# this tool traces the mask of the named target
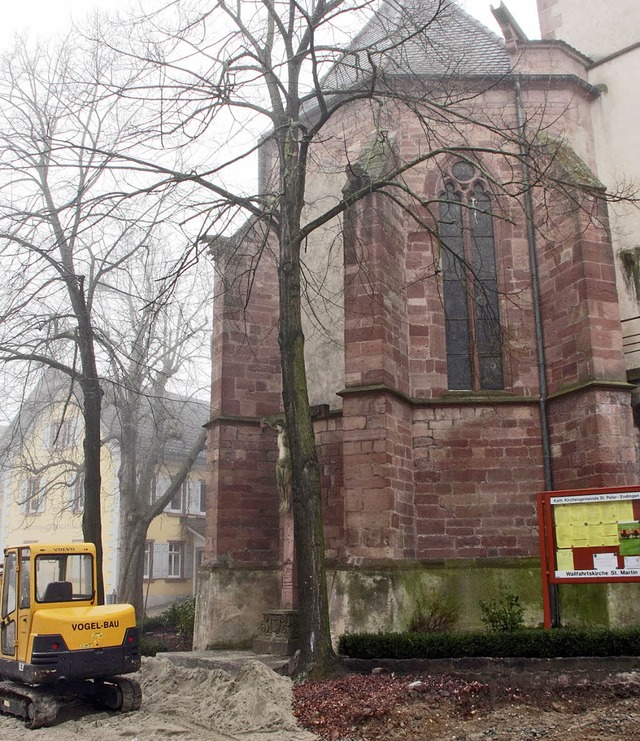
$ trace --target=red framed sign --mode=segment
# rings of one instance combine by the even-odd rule
[[[545,627],[551,627],[551,585],[565,583],[640,582],[640,485],[632,487],[598,488],[542,492],[538,494],[538,511],[543,589],[543,602]]]

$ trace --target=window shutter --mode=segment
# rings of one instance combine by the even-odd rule
[[[168,557],[169,547],[168,543],[154,543],[153,564],[153,578],[167,578],[168,574]]]
[[[46,503],[46,480],[42,479],[38,482],[39,490],[37,496],[37,507],[33,509],[36,513],[41,513],[45,511]]]
[[[193,545],[189,543],[183,543],[184,567],[184,578],[191,578],[193,575],[193,565],[194,567],[193,558]]]
[[[68,482],[67,487],[67,493],[69,505],[71,509],[74,513],[82,512],[84,509],[84,474],[79,473]]]
[[[27,479],[21,483],[20,492],[20,497],[19,504],[21,513],[27,513],[27,502],[29,494],[29,480]]]
[[[54,442],[57,427],[55,422],[47,422],[42,430],[41,441],[42,445],[45,450],[53,450],[53,440]]]
[[[189,480],[185,482],[186,491],[187,509],[187,514],[195,514],[199,511],[198,507],[198,503],[196,495],[196,489],[195,482]]]
[[[191,483],[189,480],[185,480],[183,484],[184,500],[184,504],[185,514],[192,514],[193,512],[192,491],[191,487]]]
[[[144,555],[143,572],[143,579],[149,579],[153,578],[151,566],[153,562],[153,542],[147,540],[145,543]]]

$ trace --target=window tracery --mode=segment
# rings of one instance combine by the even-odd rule
[[[488,188],[478,169],[468,161],[458,160],[450,169],[440,196],[439,226],[444,293],[448,385],[450,390],[494,390],[503,388],[502,349],[491,195]]]

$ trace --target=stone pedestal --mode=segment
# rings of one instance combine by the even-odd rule
[[[258,636],[253,640],[252,649],[255,653],[289,656],[293,655],[299,646],[298,615],[296,610],[281,609],[263,612],[263,618]]]
[[[294,610],[297,606],[296,570],[295,566],[294,543],[294,533],[293,514],[291,510],[281,513],[280,540],[280,552],[282,564],[281,608],[285,610]]]

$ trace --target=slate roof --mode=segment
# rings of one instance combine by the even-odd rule
[[[188,530],[190,530],[196,534],[203,538],[206,536],[206,523],[204,517],[190,517],[185,523]]]
[[[57,395],[61,394],[64,390],[68,391],[68,377],[54,369],[49,369],[42,373],[34,387],[28,395],[24,397],[17,413],[9,425],[4,428],[0,440],[0,465],[5,462],[5,457],[11,454],[14,440],[20,441],[23,434],[27,433],[42,415],[46,415],[52,399]]]
[[[181,458],[186,455],[202,431],[203,426],[210,419],[210,411],[209,406],[206,402],[173,394],[167,394],[159,403],[159,413],[168,412],[169,422],[165,432],[166,436],[163,448],[164,458]],[[116,434],[120,423],[117,409],[110,399],[111,395],[107,386],[103,403],[102,418],[103,424],[110,434]],[[139,430],[139,443],[142,449],[146,449],[152,438],[158,433],[150,409],[151,405],[147,405]],[[204,452],[200,452],[199,458],[204,456]]]
[[[380,10],[355,37],[348,51],[326,76],[322,86],[325,93],[342,92],[371,80],[372,62],[387,75],[411,75],[435,77],[482,77],[508,74],[511,67],[503,40],[469,15],[451,0],[381,0]]]
[[[187,453],[201,432],[203,426],[210,418],[209,405],[203,401],[174,394],[168,394],[161,402],[167,407],[172,421],[163,449],[165,458],[181,458]],[[0,436],[0,465],[4,455],[9,452],[13,437],[27,431],[47,410],[53,400],[58,402],[69,393],[69,379],[56,371],[49,369],[43,373],[35,388],[23,402],[19,411],[12,423]],[[105,391],[102,407],[102,419],[103,435],[107,436],[116,432],[119,425],[118,413],[113,403],[113,395],[108,382],[103,381],[102,386]],[[145,448],[156,433],[154,421],[150,414],[145,415],[139,433],[141,450]],[[77,406],[81,406],[81,398],[76,388],[72,395],[72,400]],[[144,411],[149,411],[149,404]],[[205,456],[202,452],[199,457]]]

